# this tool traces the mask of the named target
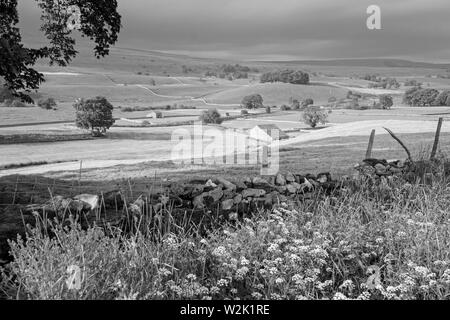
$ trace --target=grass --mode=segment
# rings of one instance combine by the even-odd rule
[[[5,271],[2,288],[9,299],[281,299],[448,299],[450,295],[450,221],[447,210],[450,204],[447,181],[437,175],[431,184],[411,184],[399,178],[379,181],[359,179],[329,197],[317,192],[310,201],[278,204],[271,211],[259,211],[250,216],[242,216],[239,222],[220,224],[205,233],[200,232],[200,226],[192,224],[185,216],[175,216],[170,206],[164,206],[158,211],[146,212],[143,216],[132,219],[140,232],[123,233],[120,229],[91,227],[83,231],[73,218],[65,226],[55,221],[49,225],[52,236],[39,227],[33,230],[27,238],[11,242],[11,250],[14,260]],[[79,286],[68,285],[71,271],[74,280],[80,280]],[[146,224],[149,218],[156,223]]]

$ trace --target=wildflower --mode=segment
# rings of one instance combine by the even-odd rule
[[[226,247],[220,246],[216,248],[215,248],[212,253],[215,256],[220,258],[221,257],[225,257],[227,254],[227,252],[225,248]]]
[[[217,283],[218,287],[224,287],[228,286],[229,282],[228,280],[224,279],[219,279]]]
[[[277,278],[275,281],[276,284],[280,285],[284,283],[286,281],[282,278]]]
[[[239,280],[243,280],[243,279],[249,271],[248,267],[245,267],[245,266],[237,270],[236,274],[236,278]]]
[[[251,294],[252,298],[254,298],[256,300],[261,300],[263,298],[262,294],[258,293],[259,292],[255,292]]]
[[[339,289],[344,290],[352,291],[354,288],[355,287],[352,281],[353,280],[345,280],[339,288]]]
[[[318,290],[323,291],[327,289],[325,288],[331,287],[333,283],[331,280],[327,280],[324,282],[319,282],[316,286]]]
[[[425,267],[420,266],[416,266],[418,267],[415,267],[415,272],[419,274],[420,276],[424,277],[424,278],[428,276],[429,272],[429,269]]]
[[[158,270],[158,274],[161,276],[166,277],[172,274],[173,273],[169,270],[165,268],[162,268]]]
[[[272,294],[271,295],[271,300],[282,300],[281,296],[278,294],[274,294],[276,293]]]
[[[188,274],[186,278],[191,281],[195,281],[197,279],[196,275],[192,274]]]
[[[407,237],[407,236],[406,232],[402,231],[399,231],[397,234],[397,236],[398,238],[403,239]]]
[[[219,293],[220,292],[220,288],[216,286],[212,286],[214,287],[211,287],[210,292],[211,294],[215,295]]]
[[[248,260],[244,257],[242,257],[240,263],[242,266],[246,266],[250,264],[250,261]]]
[[[260,284],[258,284],[254,287],[259,290],[264,290],[264,286],[261,282]]]
[[[236,295],[238,292],[238,290],[234,288],[229,291],[234,295]]]
[[[279,249],[279,248],[278,244],[274,243],[272,243],[267,250],[272,253],[278,251]]]
[[[333,300],[348,300],[348,298],[343,294],[339,292],[335,294],[333,298]]]
[[[370,300],[371,294],[367,291],[365,291],[357,297],[357,300]]]

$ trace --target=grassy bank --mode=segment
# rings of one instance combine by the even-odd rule
[[[182,225],[171,224],[169,233],[124,234],[118,230],[105,230],[93,227],[83,232],[76,224],[65,228],[55,225],[52,239],[40,230],[35,230],[26,241],[21,240],[11,243],[11,252],[15,260],[9,265],[2,288],[10,298],[45,299],[313,299],[448,299],[450,295],[450,199],[447,182],[437,180],[431,185],[409,184],[399,179],[374,184],[370,181],[361,181],[331,197],[315,197],[308,202],[293,204],[280,204],[270,211],[261,211],[232,225],[228,224],[201,236],[196,232],[197,228],[188,222]],[[79,270],[73,274],[80,277],[80,287],[69,287],[67,281],[71,270]],[[171,212],[169,208],[153,218],[159,219]]]

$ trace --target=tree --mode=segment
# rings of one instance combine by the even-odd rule
[[[295,84],[302,84],[304,85],[309,84],[310,78],[308,73],[301,71],[296,71],[287,69],[280,71],[270,72],[262,74],[261,79],[260,78],[261,83],[274,82],[279,82]]]
[[[113,106],[103,97],[95,97],[95,98],[86,100],[82,99],[79,99],[75,102],[74,107],[76,110],[76,123],[77,127],[84,129],[91,130],[93,136],[101,136],[105,134],[107,129],[109,129],[115,122],[112,115],[113,110]]]
[[[379,102],[382,108],[385,109],[390,109],[393,105],[393,100],[392,96],[388,95],[381,95],[379,98]]]
[[[304,107],[304,108],[314,104],[314,100],[310,98],[308,98],[302,101],[302,107]]]
[[[309,108],[304,111],[303,116],[304,123],[314,128],[320,123],[322,124],[326,124],[328,119],[328,115],[326,112],[312,108]]]
[[[430,106],[434,105],[439,94],[439,91],[435,89],[428,88],[426,89],[419,89],[412,91],[408,90],[405,94],[404,100],[407,101],[409,105],[414,106]]]
[[[450,106],[450,90],[445,90],[439,94],[435,100],[434,105],[439,106]]]
[[[270,106],[266,106],[266,113],[269,114],[271,113],[271,107]]]
[[[415,87],[413,87],[407,90],[406,91],[403,98],[403,102],[408,105],[412,105],[412,100],[416,91],[420,90],[422,88],[419,86]]]
[[[116,43],[121,26],[121,17],[117,10],[117,0],[74,0],[68,1],[36,0],[42,11],[41,18],[42,23],[41,29],[49,41],[49,45],[37,49],[25,47],[22,41],[20,30],[17,26],[19,22],[19,16],[17,10],[17,0],[0,0],[0,77],[4,78],[6,86],[14,96],[21,98],[25,102],[32,103],[33,101],[29,94],[32,90],[37,90],[44,79],[43,74],[36,71],[33,67],[38,59],[48,59],[50,65],[67,66],[78,53],[75,49],[76,42],[72,35],[74,28],[78,29],[83,37],[91,39],[95,43],[94,52],[98,59],[108,54],[110,46]],[[75,16],[77,21],[73,24]]]
[[[300,103],[297,99],[293,99],[291,103],[291,106],[293,110],[299,110],[300,108]]]
[[[39,107],[44,109],[49,110],[56,108],[57,104],[53,98],[49,98],[45,99],[42,99],[38,101],[38,105]]]
[[[221,124],[223,121],[223,119],[217,109],[204,110],[200,117],[200,120],[205,124]]]
[[[258,108],[263,107],[263,99],[261,95],[257,94],[252,94],[254,95],[251,95],[244,97],[241,103],[241,105],[243,108],[250,109],[254,109]]]

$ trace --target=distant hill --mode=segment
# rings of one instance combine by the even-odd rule
[[[333,60],[304,60],[282,61],[260,61],[263,62],[268,63],[302,65],[331,66],[341,66],[364,67],[380,67],[413,68],[445,69],[450,69],[450,64],[443,64],[420,62],[411,61],[407,60],[395,59],[337,59]]]

